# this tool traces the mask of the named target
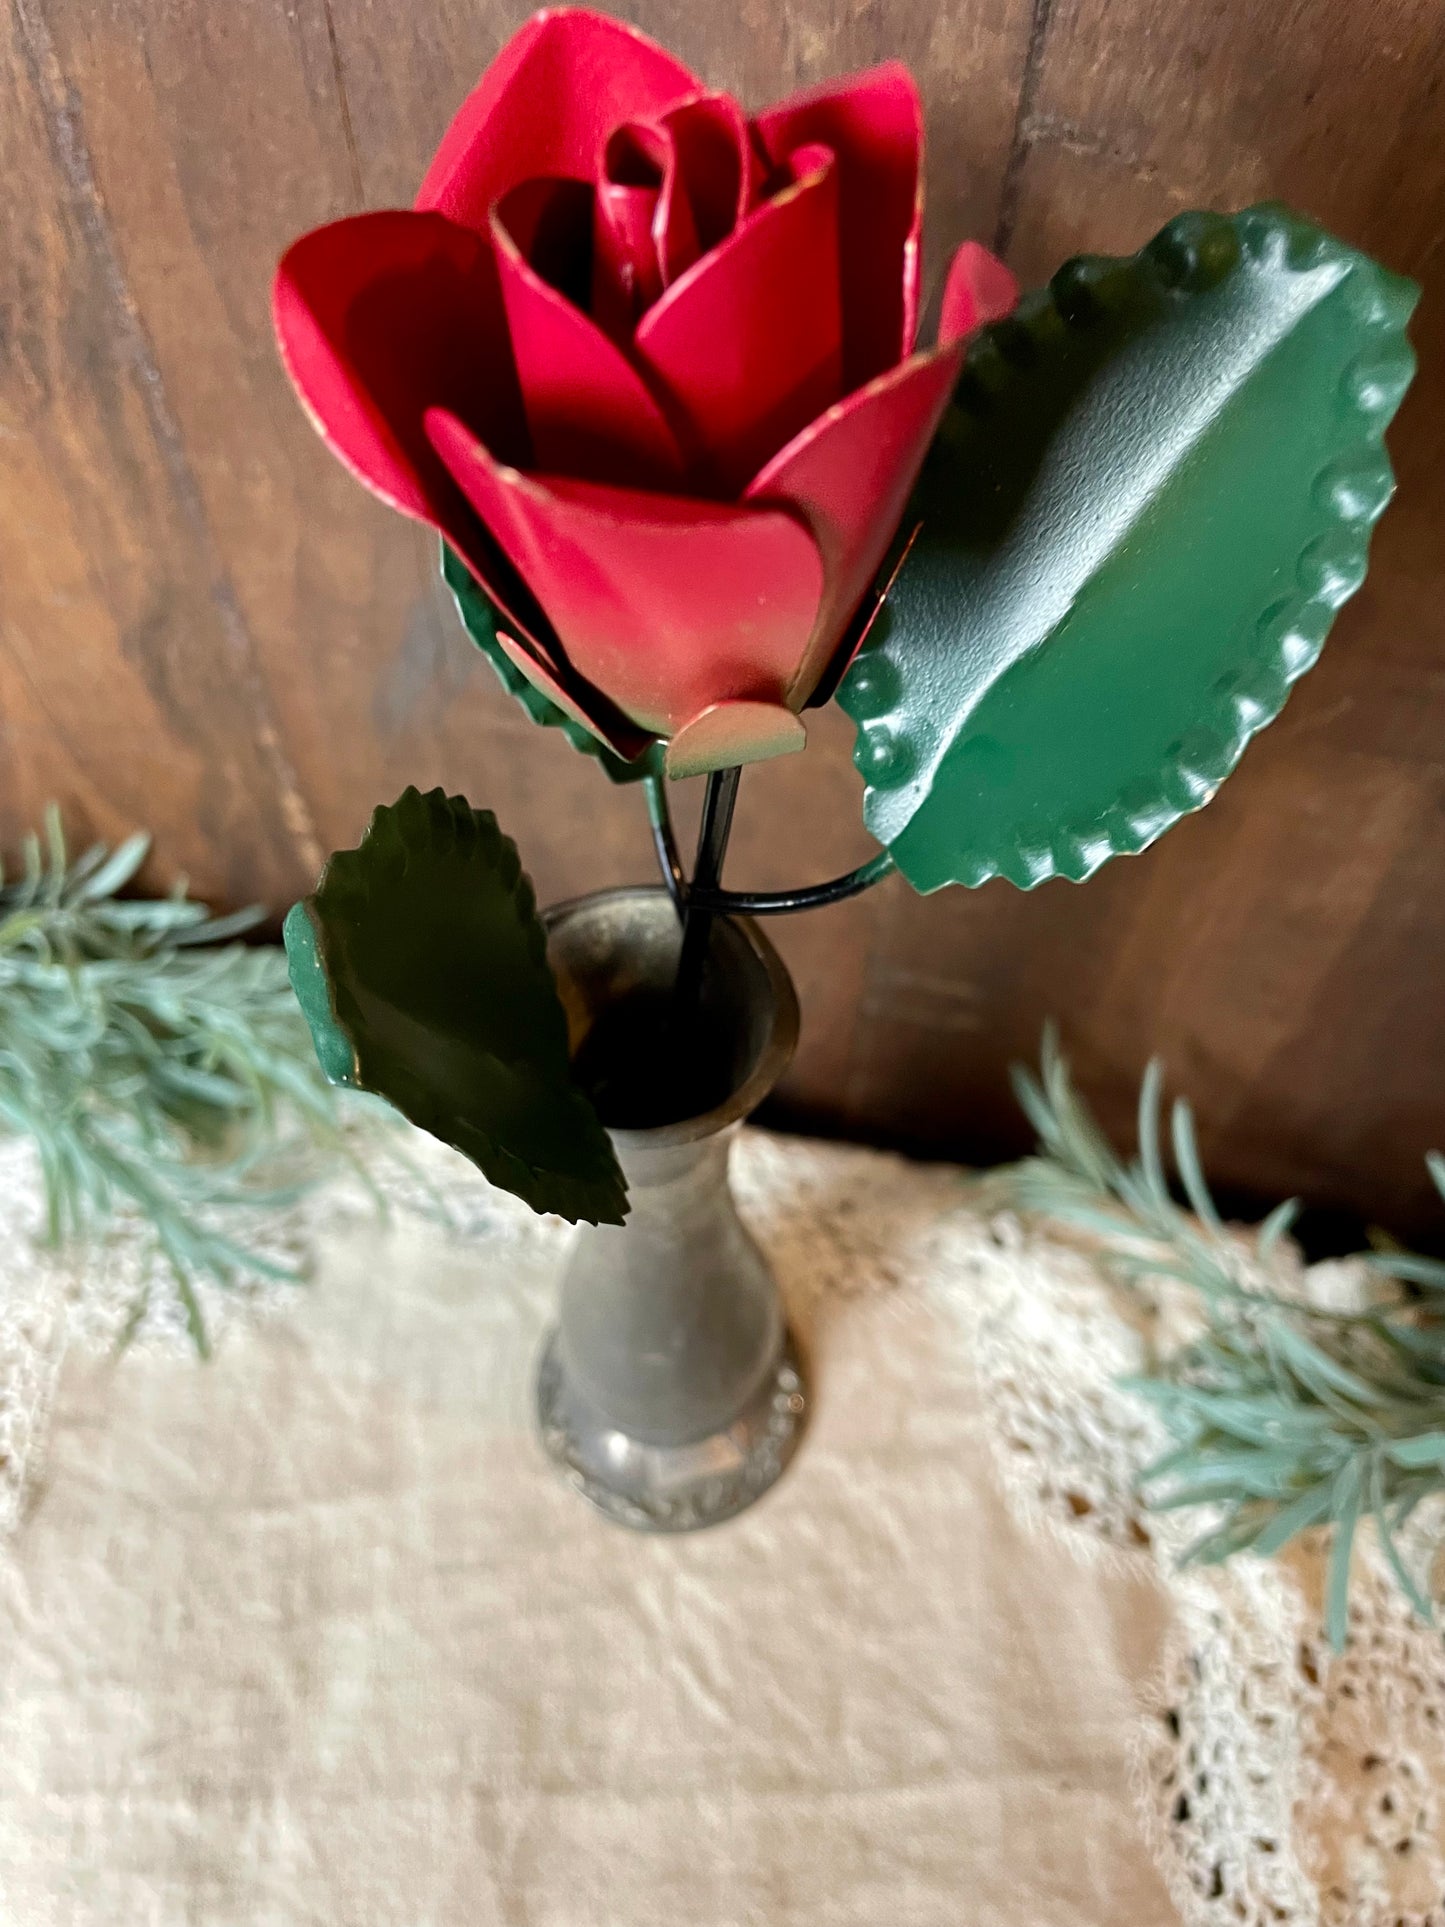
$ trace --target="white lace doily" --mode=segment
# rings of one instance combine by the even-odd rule
[[[964,1322],[987,1409],[999,1479],[1014,1511],[1073,1547],[1080,1558],[1146,1563],[1161,1574],[1173,1604],[1172,1633],[1135,1747],[1136,1792],[1142,1824],[1181,1917],[1196,1927],[1445,1927],[1445,1646],[1411,1615],[1367,1532],[1359,1536],[1347,1650],[1334,1656],[1320,1633],[1323,1557],[1308,1539],[1273,1563],[1242,1557],[1225,1569],[1177,1570],[1176,1556],[1199,1522],[1143,1515],[1135,1495],[1136,1474],[1164,1445],[1154,1414],[1118,1387],[1143,1361],[1150,1334],[1137,1307],[1128,1305],[1069,1240],[991,1210],[962,1174],[933,1165],[879,1187],[868,1182],[876,1154],[749,1133],[740,1140],[734,1175],[741,1205],[782,1268],[806,1254],[809,1289],[821,1299],[862,1276],[893,1291],[928,1291]],[[32,1249],[38,1194],[34,1164],[23,1145],[0,1150],[0,1232],[6,1265],[0,1307],[0,1540],[20,1524],[42,1460],[51,1394],[68,1345],[112,1345],[145,1283],[146,1247],[135,1227],[122,1224],[101,1246],[58,1257]],[[392,1211],[445,1214],[461,1237],[504,1230],[509,1238],[556,1241],[560,1229],[487,1185],[466,1162],[418,1137],[371,1142],[367,1158]],[[268,1250],[301,1261],[330,1226],[375,1207],[350,1178],[324,1187],[263,1229]],[[204,1293],[204,1311],[219,1342],[234,1318],[285,1317],[298,1287],[266,1284],[244,1294]],[[136,1342],[173,1348],[190,1342],[161,1288]],[[1347,1271],[1321,1267],[1305,1286],[1333,1296],[1352,1287]]]
[[[1150,1558],[1165,1578],[1177,1611],[1150,1724],[1139,1736],[1136,1789],[1155,1854],[1183,1918],[1199,1927],[1304,1927],[1445,1927],[1445,1644],[1410,1612],[1369,1531],[1360,1532],[1355,1556],[1348,1645],[1336,1656],[1322,1636],[1323,1534],[1306,1535],[1275,1562],[1239,1556],[1227,1568],[1178,1568],[1179,1553],[1201,1528],[1192,1514],[1145,1515],[1134,1493],[1138,1474],[1169,1442],[1152,1411],[1119,1388],[1119,1378],[1144,1368],[1149,1332],[1136,1309],[1066,1240],[1002,1214],[976,1230],[975,1356],[990,1405],[999,1469],[1014,1502],[1105,1557]],[[1319,1302],[1342,1303],[1367,1287],[1348,1265],[1330,1264],[1305,1273],[1301,1289]],[[1416,1556],[1438,1528],[1438,1518],[1418,1522]],[[1155,1323],[1178,1314],[1166,1303]]]

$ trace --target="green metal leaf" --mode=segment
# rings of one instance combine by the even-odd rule
[[[1414,372],[1404,330],[1419,290],[1281,208],[1258,207],[1236,216],[1182,215],[1134,258],[1079,258],[976,341],[903,528],[911,542],[866,650],[845,679],[838,699],[859,725],[855,759],[868,784],[864,820],[920,892],[1002,875],[1026,889],[1057,873],[1081,881],[1114,854],[1139,850],[1213,795],[1252,735],[1277,715],[1292,683],[1316,660],[1336,610],[1363,580],[1369,536],[1394,487],[1381,437]]]
[[[314,895],[291,909],[284,931],[292,981],[328,1077],[384,1096],[413,1122],[462,1151],[491,1179],[537,1209],[592,1222],[622,1222],[627,1193],[608,1138],[587,1098],[571,1081],[566,1018],[546,956],[546,939],[515,846],[488,812],[474,810],[463,798],[408,788],[393,806],[376,809],[358,849],[333,853]]]
[[[612,782],[622,784],[636,782],[653,772],[662,773],[663,745],[656,744],[633,762],[624,761],[525,678],[503,651],[496,640],[496,613],[488,597],[455,552],[443,541],[441,548],[442,575],[453,596],[464,629],[491,664],[504,688],[538,725],[559,728],[573,748],[596,758]]]
[[[304,901],[294,904],[284,920],[283,933],[291,984],[308,1026],[321,1069],[332,1083],[359,1089],[360,1085],[355,1055],[349,1040],[335,1018],[326,970],[321,957],[316,927]]]

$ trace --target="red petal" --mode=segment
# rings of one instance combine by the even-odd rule
[[[713,704],[682,725],[669,742],[665,759],[667,774],[676,779],[796,752],[806,747],[806,730],[798,715],[777,703],[729,701]]]
[[[822,562],[808,532],[786,512],[707,503],[521,474],[498,463],[456,418],[439,409],[428,416],[428,433],[479,513],[492,528],[552,619],[573,668],[649,732],[665,736],[715,702],[735,700],[777,702],[793,677],[811,633],[823,585]]]
[[[593,181],[605,136],[624,119],[655,117],[677,98],[697,92],[698,81],[667,52],[628,25],[584,10],[565,9],[538,13],[506,44],[452,121],[427,172],[417,199],[418,208],[434,208],[484,234],[492,203],[521,182],[546,175]]]
[[[655,238],[665,170],[635,127],[618,129],[608,141],[596,191],[593,221],[593,264],[591,314],[614,340],[629,343],[639,315],[661,294],[663,284]]]
[[[835,151],[839,168],[844,334],[844,384],[847,391],[897,363],[913,346],[917,330],[921,189],[922,109],[913,79],[902,63],[893,62],[789,98],[758,117],[754,124],[773,163],[780,164],[800,145],[817,142]]]
[[[672,165],[664,180],[662,213],[664,225],[658,239],[665,286],[680,277],[700,254],[719,246],[751,209],[758,190],[758,163],[745,117],[737,103],[725,93],[703,93],[669,108],[658,121],[672,148]],[[674,221],[683,235],[690,226],[694,239],[691,257],[670,238]],[[679,201],[687,208],[686,224],[672,210]]]
[[[340,458],[378,495],[409,514],[442,523],[456,487],[426,437],[422,414],[432,404],[450,408],[506,459],[525,459],[527,444],[506,319],[491,249],[474,234],[434,214],[380,212],[339,221],[302,236],[283,256],[273,286],[273,314],[283,361],[317,427]]]
[[[497,643],[519,672],[538,690],[623,759],[633,761],[655,740],[648,732],[639,729],[599,692],[589,688],[573,677],[564,683],[524,645],[499,628],[495,631]]]
[[[629,340],[638,317],[701,256],[725,239],[750,208],[757,189],[758,164],[742,109],[727,95],[703,93],[674,105],[655,122],[628,122],[614,131],[606,145],[597,193],[597,241],[593,312],[614,338]]]
[[[539,180],[519,187],[494,210],[492,222],[498,268],[533,454],[532,465],[549,471],[643,487],[665,487],[681,478],[681,463],[675,439],[640,375],[617,347],[575,303],[540,275],[523,253],[534,222],[560,199],[578,199],[577,183]],[[582,243],[584,258],[591,226],[591,192],[583,188]]]
[[[943,294],[939,327],[940,345],[963,339],[982,326],[1007,317],[1017,305],[1020,286],[1007,265],[976,241],[966,241],[959,247],[950,264]]]
[[[649,311],[635,332],[634,355],[669,395],[686,426],[691,462],[702,485],[724,497],[735,496],[768,457],[835,400],[839,392],[841,361],[837,180],[831,157],[802,150],[813,171],[756,209],[723,244],[697,262]]]
[[[964,354],[960,344],[917,355],[838,403],[783,450],[750,485],[743,500],[786,504],[806,517],[824,560],[827,587],[812,639],[787,696],[793,707],[801,707],[824,671],[883,560],[950,395]]]
[[[335,223],[304,236],[289,249],[278,269],[273,292],[274,321],[283,361],[312,420],[338,457],[384,501],[444,533],[500,608],[543,649],[552,646],[542,613],[439,459],[425,432],[423,413],[432,404],[448,407],[507,459],[526,460],[527,438],[496,267],[490,247],[476,235],[434,214],[383,211]]]

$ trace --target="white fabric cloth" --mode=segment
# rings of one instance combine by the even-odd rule
[[[1441,1644],[1411,1627],[1373,1567],[1362,1578],[1371,1638],[1333,1666],[1316,1634],[1309,1561],[1179,1578],[1129,1496],[1134,1468],[1155,1444],[1147,1417],[1113,1387],[1140,1340],[1081,1256],[986,1213],[955,1170],[747,1133],[735,1159],[741,1204],[774,1260],[813,1368],[815,1414],[794,1466],[766,1500],[732,1524],[688,1538],[641,1538],[598,1518],[555,1478],[531,1432],[531,1373],[567,1231],[492,1192],[448,1154],[416,1151],[459,1223],[445,1232],[418,1210],[416,1171],[388,1181],[401,1204],[385,1227],[335,1197],[277,1236],[319,1245],[314,1283],[270,1292],[227,1322],[214,1364],[200,1367],[161,1325],[118,1362],[92,1342],[117,1326],[135,1286],[135,1250],[124,1238],[80,1269],[13,1259],[0,1324],[0,1492],[14,1529],[0,1564],[0,1919],[9,1927],[651,1927],[1154,1927],[1154,1923],[1434,1922],[1439,1896]]]

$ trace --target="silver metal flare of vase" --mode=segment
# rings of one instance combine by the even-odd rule
[[[630,1209],[625,1225],[580,1228],[562,1275],[559,1320],[542,1354],[536,1390],[538,1419],[545,1448],[577,1490],[614,1520],[647,1531],[683,1531],[719,1523],[751,1504],[777,1480],[798,1442],[808,1403],[802,1369],[769,1265],[738,1216],[728,1180],[728,1158],[737,1128],[780,1078],[796,1045],[799,1009],[789,975],[766,936],[749,920],[719,920],[713,928],[697,1030],[684,1038],[671,1028],[669,996],[681,945],[678,915],[663,889],[635,888],[598,892],[547,911],[549,954],[566,1008],[578,1072],[592,1053],[590,1084],[627,1179]],[[592,1049],[610,1036],[619,1042],[611,1082]]]

